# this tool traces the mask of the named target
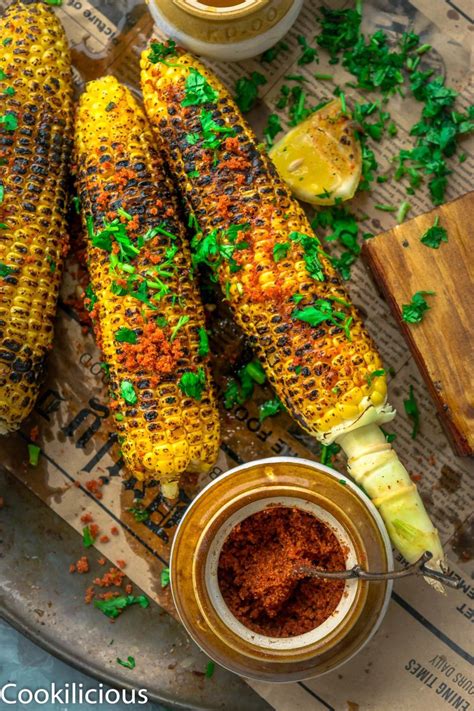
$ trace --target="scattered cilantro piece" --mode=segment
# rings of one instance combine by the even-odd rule
[[[124,661],[117,657],[116,662],[120,665],[126,668],[133,669],[135,668],[136,664],[134,657],[130,656],[129,655],[126,661]]]
[[[0,278],[3,278],[14,272],[13,268],[5,264],[0,262]]]
[[[264,135],[266,140],[269,147],[272,147],[274,139],[279,132],[282,131],[281,121],[278,115],[272,112],[268,117],[266,125],[264,129]]]
[[[114,339],[119,342],[123,342],[131,344],[137,344],[137,334],[132,329],[125,327],[121,327],[115,331],[114,335]]]
[[[266,377],[265,373],[259,361],[253,360],[240,369],[237,374],[238,378],[240,382],[234,379],[230,380],[224,393],[224,405],[226,409],[230,409],[237,404],[241,405],[253,394],[255,382],[261,385],[265,383]]]
[[[348,317],[343,313],[339,311],[334,311],[331,302],[326,299],[317,299],[315,303],[302,309],[295,309],[292,314],[293,318],[306,322],[315,327],[325,322],[328,322],[344,329],[347,338],[350,340],[350,333],[349,328],[352,321],[352,317]]]
[[[29,460],[29,464],[32,466],[37,466],[38,464],[41,451],[40,447],[34,444],[29,444],[27,445]]]
[[[108,617],[112,619],[116,619],[124,609],[134,604],[137,604],[146,609],[149,605],[149,600],[143,595],[138,596],[128,595],[120,595],[120,596],[107,600],[94,600],[94,606],[103,612]]]
[[[289,240],[302,245],[304,256],[303,256],[308,274],[314,279],[318,281],[325,281],[325,276],[323,266],[320,260],[320,255],[324,253],[317,237],[294,231],[289,234]]]
[[[374,378],[384,376],[386,373],[385,369],[378,369],[368,374],[367,379],[367,383],[369,387],[374,379]]]
[[[396,433],[390,433],[385,431],[381,426],[380,430],[381,429],[385,437],[387,443],[390,443],[394,441],[397,437]]]
[[[128,380],[122,380],[120,386],[120,392],[122,397],[126,403],[132,405],[136,404],[138,399],[132,383]]]
[[[334,443],[327,445],[321,444],[321,464],[330,466],[334,457],[341,450],[340,446]]]
[[[241,268],[234,258],[234,251],[248,248],[248,243],[244,241],[237,242],[240,233],[248,231],[250,227],[249,223],[234,224],[225,230],[214,229],[210,233],[203,237],[201,233],[196,234],[190,243],[193,251],[192,258],[194,265],[205,264],[214,269],[218,268],[224,260],[229,261],[230,272],[236,272]]]
[[[411,204],[407,201],[403,201],[400,205],[397,212],[397,223],[400,224],[404,221],[408,213],[411,209]]]
[[[12,96],[16,93],[14,88],[10,86],[4,89],[3,94],[8,96]]]
[[[4,200],[5,192],[4,186],[1,182],[0,185],[0,204],[2,204]]]
[[[190,318],[189,316],[183,315],[181,316],[180,316],[177,323],[174,327],[171,332],[170,338],[170,342],[173,342],[177,335],[180,330],[189,322]]]
[[[424,297],[426,295],[435,295],[435,292],[431,291],[418,291],[413,296],[410,303],[402,305],[402,319],[408,323],[418,323],[422,321],[425,312],[430,309]]]
[[[18,120],[15,114],[11,113],[6,113],[0,117],[0,125],[3,125],[6,131],[15,131],[18,127]]]
[[[163,43],[152,42],[150,46],[150,51],[148,55],[148,58],[151,63],[155,64],[159,62],[162,63],[167,64],[166,59],[170,57],[177,57],[176,42],[170,39],[167,42]]]
[[[44,1],[47,5],[54,6],[61,6],[62,4],[62,0],[44,0]]]
[[[213,675],[215,671],[215,664],[213,661],[209,661],[206,666],[205,675],[206,678],[211,678]]]
[[[209,345],[209,341],[207,332],[205,328],[200,327],[198,331],[198,337],[199,341],[198,350],[198,354],[200,357],[204,357],[208,355],[210,350]]]
[[[206,375],[203,367],[199,367],[197,372],[185,372],[182,376],[178,384],[179,388],[186,396],[191,397],[199,401],[201,400],[204,389],[206,385]]]
[[[275,243],[273,250],[273,257],[275,262],[278,262],[285,258],[286,258],[291,245],[289,241],[285,243]]]
[[[404,405],[405,412],[412,421],[413,423],[413,429],[411,435],[412,439],[415,439],[419,431],[420,421],[420,415],[417,403],[415,398],[413,386],[410,384],[409,394],[409,398],[403,401]]]
[[[397,207],[395,206],[383,204],[376,204],[375,203],[374,208],[385,212],[395,212],[397,211]]]
[[[165,588],[169,585],[170,581],[170,571],[169,567],[164,567],[161,572],[160,579],[161,586],[163,589]]]
[[[88,548],[92,546],[94,543],[94,539],[91,533],[89,526],[85,526],[83,529],[83,533],[82,538],[84,547]]]
[[[81,211],[81,201],[79,197],[75,195],[72,199],[72,203],[74,210],[75,213],[79,215]]]
[[[2,40],[2,45],[4,46],[8,46],[12,41],[12,37],[7,37]]]
[[[359,229],[356,217],[345,208],[337,206],[325,208],[318,211],[311,224],[312,228],[316,231],[323,230],[330,230],[324,239],[328,242],[336,242],[345,250],[337,257],[331,255],[331,261],[333,265],[339,272],[343,279],[350,279],[350,269],[352,265],[357,259],[360,253],[361,249],[358,238]]]
[[[182,106],[185,107],[213,103],[218,99],[218,92],[214,90],[205,77],[192,67],[185,83],[185,97],[182,102]]]
[[[84,293],[85,299],[85,307],[88,312],[91,312],[94,308],[97,302],[97,297],[93,291],[92,286],[89,284],[86,288]]]
[[[273,416],[284,410],[283,406],[281,402],[278,398],[274,398],[276,399],[266,401],[259,406],[259,421],[262,422],[268,417]]]
[[[280,53],[288,50],[289,48],[287,43],[283,41],[279,41],[274,46],[263,52],[259,60],[264,63],[270,63],[274,61]]]
[[[420,241],[426,246],[434,249],[438,249],[442,242],[448,242],[448,237],[446,229],[443,227],[439,226],[439,216],[436,216],[433,226],[427,229],[423,235],[421,236]]]
[[[297,36],[297,41],[301,48],[301,54],[297,62],[300,66],[312,63],[314,60],[318,61],[318,51],[314,48],[310,47],[306,39],[303,35]]]
[[[143,522],[149,520],[149,512],[141,505],[136,505],[138,506],[128,508],[127,511],[132,514],[136,522]]]
[[[316,73],[315,72],[314,77],[318,80],[333,80],[334,76],[330,74]]]
[[[255,105],[259,95],[258,87],[267,83],[267,80],[261,73],[254,71],[250,77],[242,77],[237,80],[236,87],[236,95],[235,99],[238,106],[243,113],[249,112]]]
[[[361,14],[356,9],[336,10],[321,7],[319,21],[321,28],[321,32],[317,37],[317,43],[321,46],[328,50],[331,58],[329,63],[334,64],[338,62],[338,57],[342,50],[352,48],[357,43],[360,34]]]

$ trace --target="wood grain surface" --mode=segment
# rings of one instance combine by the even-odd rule
[[[462,197],[398,226],[366,242],[363,248],[363,255],[373,274],[376,282],[390,306],[432,394],[443,425],[457,454],[465,456],[474,454],[474,199],[474,191]],[[436,295],[425,297],[430,307],[420,324],[405,323],[402,319],[402,305],[409,303],[416,291],[434,291]],[[439,224],[447,230],[449,242],[443,242],[438,249],[427,247],[419,240],[424,232],[434,224],[435,216],[439,216]]]

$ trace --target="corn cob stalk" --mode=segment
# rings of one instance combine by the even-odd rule
[[[146,110],[199,231],[193,241],[195,263],[205,262],[215,269],[238,322],[251,341],[279,398],[299,424],[323,443],[339,442],[349,454],[351,472],[356,480],[364,484],[385,519],[394,544],[411,563],[427,549],[434,553],[435,566],[444,558],[439,538],[405,469],[387,443],[377,426],[393,418],[395,414],[386,401],[387,386],[381,359],[359,315],[314,234],[301,207],[292,198],[268,157],[261,151],[232,99],[217,78],[192,56],[178,52],[172,42],[167,45],[154,44],[142,56],[142,85]]]
[[[15,2],[0,20],[0,184],[0,434],[17,429],[30,412],[35,402],[44,369],[45,359],[52,344],[54,319],[64,257],[67,247],[66,214],[66,179],[71,143],[72,115],[72,78],[68,45],[62,26],[49,7]]]
[[[75,144],[78,192],[88,233],[88,263],[92,289],[89,293],[98,341],[110,370],[112,396],[123,455],[130,473],[140,480],[159,479],[165,497],[174,498],[177,493],[177,483],[181,473],[206,473],[216,460],[219,444],[219,424],[206,356],[208,352],[203,310],[191,272],[191,260],[184,229],[178,218],[176,197],[156,150],[143,113],[128,90],[110,76],[88,84],[78,107]]]

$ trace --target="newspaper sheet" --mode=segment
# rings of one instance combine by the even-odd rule
[[[472,581],[472,550],[474,461],[456,457],[447,443],[426,388],[385,302],[380,298],[362,263],[357,263],[348,286],[355,303],[366,313],[368,326],[390,371],[390,400],[400,415],[386,428],[397,434],[396,449],[416,479],[426,505],[440,530],[453,572],[462,580],[462,589],[442,597],[416,579],[397,583],[387,616],[379,631],[361,654],[337,671],[305,683],[274,686],[252,682],[252,686],[279,711],[338,709],[460,709],[467,711],[474,708],[474,685],[470,628],[474,618],[474,585]],[[56,329],[55,347],[49,360],[48,376],[33,414],[18,433],[0,441],[1,462],[78,531],[82,532],[81,514],[90,512],[110,541],[95,545],[110,561],[125,560],[127,575],[173,615],[169,591],[160,587],[160,571],[167,565],[172,534],[195,490],[182,490],[179,501],[171,508],[155,490],[146,490],[143,499],[151,518],[138,524],[127,510],[140,492],[121,484],[122,467],[106,393],[106,378],[92,334],[82,326],[72,300],[79,295],[78,267],[71,256],[64,282]],[[138,58],[154,27],[145,4],[137,0],[65,0],[58,11],[70,39],[78,91],[87,80],[111,72],[138,92]],[[459,102],[463,107],[469,103],[470,49],[473,34],[472,5],[465,0],[368,0],[364,7],[364,31],[381,28],[393,35],[410,27],[434,47],[429,60],[461,94]],[[258,422],[258,404],[273,396],[265,385],[252,401],[229,412],[221,407],[223,444],[211,479],[239,463],[266,456],[291,455],[319,459],[319,445],[284,414]],[[248,118],[259,135],[277,98],[284,75],[303,73],[313,105],[331,96],[335,86],[350,79],[340,65],[329,65],[324,50],[317,66],[297,67],[299,34],[313,39],[317,28],[315,15],[320,2],[308,0],[296,24],[286,39],[290,49],[270,64],[262,65],[258,58],[236,64],[210,63],[231,88],[237,77],[259,70],[267,77],[259,104]],[[393,226],[393,215],[373,210],[376,203],[399,204],[405,197],[404,186],[391,180],[352,201],[350,209],[363,219],[360,230],[376,234]],[[376,153],[382,172],[390,168],[390,158],[403,146],[411,146],[408,130],[420,114],[420,104],[391,98],[388,108],[399,130],[395,138],[377,145]],[[447,201],[472,189],[474,157],[472,142],[463,142],[467,160],[454,166],[446,197]],[[412,385],[422,414],[421,431],[415,441],[411,437],[412,424],[403,413],[403,401]],[[40,464],[34,468],[28,466],[26,450],[32,426],[39,425]],[[431,208],[426,189],[411,197],[411,217]],[[213,344],[218,349],[217,341],[240,343],[241,336],[229,321]],[[87,481],[99,478],[104,482],[101,500],[88,490]],[[333,73],[334,81],[315,81],[314,71]],[[357,90],[346,91],[347,101],[362,99]],[[338,458],[334,465],[344,472],[344,462]],[[109,535],[114,526],[119,535]],[[9,4],[0,0],[0,9]]]

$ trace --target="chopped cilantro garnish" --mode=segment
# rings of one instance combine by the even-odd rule
[[[237,404],[241,405],[253,394],[255,382],[261,385],[266,381],[266,375],[261,365],[257,360],[253,360],[238,371],[237,375],[240,382],[234,379],[230,380],[224,393],[224,405],[227,410]]]
[[[126,403],[132,405],[136,404],[138,399],[132,383],[128,380],[122,380],[120,386],[120,392],[122,397]]]
[[[334,443],[327,445],[321,444],[321,463],[324,465],[328,465],[330,466],[334,457],[340,450],[340,446]]]
[[[387,443],[390,443],[394,441],[397,437],[396,433],[392,433],[386,432],[384,428],[381,427],[380,429],[381,429],[385,437]]]
[[[274,245],[273,252],[273,257],[275,262],[279,262],[286,257],[291,245],[290,241],[285,243],[278,243]]]
[[[300,294],[294,294],[291,296],[291,300],[296,304],[300,303],[304,298],[304,295]]]
[[[92,286],[89,284],[86,288],[84,293],[85,297],[85,298],[88,302],[89,303],[85,303],[86,311],[91,312],[94,308],[94,307],[97,302],[97,297],[93,291]]]
[[[205,236],[200,233],[196,235],[191,242],[191,246],[193,250],[193,264],[196,266],[200,264],[205,264],[213,268],[219,267],[223,261],[228,261],[231,273],[239,270],[240,266],[236,261],[234,255],[234,251],[248,248],[248,243],[244,241],[236,242],[237,239],[241,232],[246,232],[250,227],[250,223],[244,223],[239,225],[235,224],[224,230],[215,229]]]
[[[40,447],[34,444],[29,444],[27,445],[29,460],[29,464],[32,466],[38,466],[39,458],[41,451]]]
[[[236,87],[236,95],[235,99],[238,106],[243,113],[246,113],[252,109],[258,99],[259,93],[258,87],[267,83],[267,80],[261,73],[254,71],[250,77],[242,77],[237,80]]]
[[[402,305],[402,318],[405,322],[412,323],[417,323],[421,322],[426,311],[430,309],[424,297],[426,295],[433,295],[436,293],[432,291],[418,291],[413,296],[410,303]]]
[[[136,505],[138,506],[128,508],[127,511],[131,513],[137,522],[143,522],[149,520],[149,512],[141,505]]]
[[[284,409],[281,402],[278,398],[274,398],[276,399],[266,401],[260,405],[259,410],[259,421],[262,422],[268,417],[276,415]]]
[[[44,0],[45,3],[51,6],[61,6],[62,4],[62,0]]]
[[[289,49],[288,44],[283,41],[279,41],[274,46],[263,52],[260,58],[260,61],[266,63],[270,63],[274,61],[280,53]]]
[[[209,353],[209,342],[208,335],[205,328],[200,327],[198,331],[198,337],[199,341],[198,350],[198,355],[201,357],[206,357]]]
[[[400,205],[397,212],[397,223],[400,224],[404,221],[408,213],[411,209],[411,204],[407,201],[403,201]]]
[[[398,207],[394,206],[385,204],[376,204],[375,203],[374,208],[385,212],[396,212]]]
[[[169,567],[164,567],[161,572],[160,579],[161,586],[163,589],[165,588],[169,585],[170,581],[170,571]]]
[[[369,387],[374,379],[375,378],[380,377],[385,375],[386,373],[385,369],[380,369],[373,371],[367,375],[367,383]]]
[[[158,63],[162,63],[167,64],[166,59],[170,57],[177,57],[176,42],[170,39],[163,43],[152,42],[150,46],[150,51],[148,55],[149,61],[154,64]]]
[[[16,93],[14,88],[10,86],[11,87],[8,87],[3,90],[3,94],[8,96],[12,96]]]
[[[12,37],[7,37],[2,40],[2,45],[4,46],[8,46],[12,41]]]
[[[134,604],[138,604],[143,608],[147,608],[149,605],[149,600],[143,595],[138,596],[128,595],[120,595],[120,596],[106,600],[94,600],[94,606],[103,612],[108,617],[112,619],[116,619],[124,609]]]
[[[6,131],[13,131],[17,129],[18,125],[18,120],[15,114],[11,113],[6,113],[0,117],[0,125],[3,125]]]
[[[264,129],[264,135],[266,139],[268,146],[272,146],[274,139],[278,133],[282,130],[280,119],[278,115],[272,112],[268,117],[266,125]]]
[[[329,74],[319,73],[315,73],[314,76],[317,80],[333,80],[333,75]]]
[[[81,201],[79,197],[75,195],[72,199],[72,203],[75,213],[79,215],[81,211]]]
[[[170,343],[174,341],[179,331],[189,322],[190,318],[190,317],[186,315],[183,315],[179,317],[178,321],[171,331],[170,339]]]
[[[334,311],[332,304],[328,299],[317,299],[315,304],[299,309],[293,310],[292,317],[310,324],[312,326],[317,326],[325,322],[329,322],[344,329],[347,338],[350,340],[350,333],[349,328],[353,318],[339,311]]]
[[[361,14],[356,9],[336,10],[320,7],[321,16],[318,18],[321,26],[321,32],[317,37],[318,44],[328,50],[331,58],[330,63],[334,64],[338,62],[338,56],[342,50],[354,47],[359,38],[361,19]]]
[[[2,204],[4,200],[5,192],[4,186],[1,182],[0,185],[0,204]]]
[[[135,660],[133,656],[128,656],[127,660],[125,661],[117,657],[116,662],[120,665],[126,668],[133,669],[135,668],[136,664]]]
[[[206,384],[206,375],[203,367],[199,367],[196,372],[189,371],[184,373],[179,381],[178,385],[183,394],[189,397],[191,397],[199,401],[201,400]]]
[[[304,65],[309,64],[318,59],[318,51],[314,48],[310,47],[306,39],[303,35],[297,36],[297,41],[301,48],[301,54],[297,62],[297,64],[301,66]]]
[[[119,342],[123,342],[131,344],[137,344],[137,334],[132,329],[125,327],[121,327],[115,331],[114,335],[114,339]]]
[[[302,246],[304,253],[304,259],[308,273],[311,277],[318,281],[325,281],[323,266],[320,260],[320,255],[324,253],[320,245],[319,241],[315,236],[311,236],[295,231],[289,234],[289,239]]]
[[[436,216],[433,226],[427,229],[423,235],[421,236],[420,241],[426,246],[434,249],[438,249],[442,242],[448,242],[448,237],[446,229],[443,227],[439,226],[439,216]]]
[[[420,415],[417,403],[415,398],[413,386],[410,384],[409,394],[409,398],[404,400],[404,406],[405,412],[412,421],[413,423],[413,428],[411,436],[414,440],[419,432],[420,419]]]
[[[215,664],[213,661],[209,661],[206,666],[205,675],[206,678],[211,678],[213,675],[215,671]]]
[[[14,272],[13,268],[5,264],[0,262],[0,278],[3,278]]]
[[[218,92],[214,90],[204,76],[199,72],[192,67],[185,83],[185,97],[181,104],[184,107],[200,105],[217,102],[218,96]]]
[[[92,546],[94,544],[94,540],[95,540],[91,533],[89,526],[86,526],[83,528],[82,537],[84,547],[88,548]]]

